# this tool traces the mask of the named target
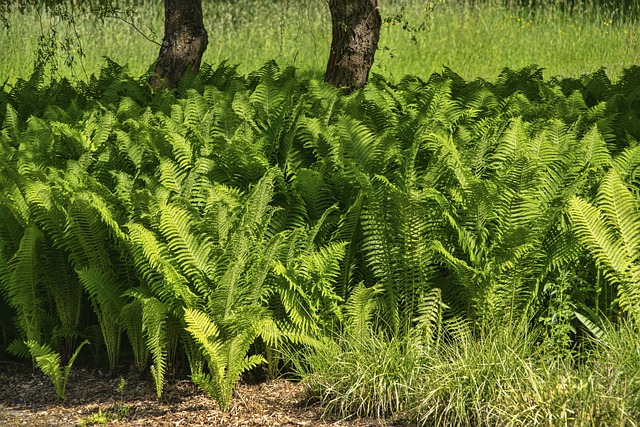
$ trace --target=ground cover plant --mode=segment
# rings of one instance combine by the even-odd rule
[[[611,82],[603,70],[575,79],[545,79],[538,67],[503,71],[495,81],[467,81],[448,69],[425,80],[409,75],[396,84],[376,76],[363,91],[346,96],[322,82],[296,77],[294,68],[281,69],[272,61],[245,77],[228,65],[208,66],[173,92],[151,92],[146,82],[112,62],[88,82],[49,81],[37,73],[4,89],[0,100],[1,138],[0,267],[2,348],[27,356],[37,343],[62,364],[85,363],[117,373],[127,363],[151,377],[161,398],[168,375],[184,372],[224,408],[229,408],[234,386],[244,373],[293,374],[307,387],[308,393],[342,416],[399,416],[426,425],[592,425],[637,423],[640,413],[638,317],[640,241],[638,67],[627,68],[618,82]],[[87,338],[91,344],[79,353],[73,351]]]

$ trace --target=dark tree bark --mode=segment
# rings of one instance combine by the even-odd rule
[[[202,0],[165,0],[165,27],[163,41],[154,72],[149,81],[152,86],[157,89],[167,88],[175,88],[182,77],[186,72],[197,73],[200,67],[201,60],[208,43],[208,36],[203,23]]]
[[[343,90],[343,92],[348,93],[361,88],[366,84],[378,45],[382,21],[378,5],[378,0],[329,0],[329,5],[332,18],[332,41],[330,54],[325,77],[325,81]]]

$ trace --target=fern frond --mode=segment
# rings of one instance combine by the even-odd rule
[[[182,272],[193,281],[197,282],[201,282],[205,280],[208,273],[209,258],[211,253],[211,243],[206,236],[198,237],[191,231],[191,224],[195,222],[191,213],[187,210],[175,204],[160,207],[160,222],[159,227],[162,234],[166,239],[168,247],[174,256],[175,261],[180,265]]]
[[[260,355],[246,356],[248,350],[255,337],[255,333],[247,329],[222,343],[218,329],[206,313],[195,309],[186,308],[185,313],[185,321],[189,332],[202,348],[209,367],[210,375],[199,374],[193,377],[193,381],[214,397],[223,410],[228,410],[230,403],[232,391],[240,376],[243,372],[256,366],[265,361]]]
[[[184,118],[181,124],[190,129],[195,130],[199,129],[204,121],[205,115],[209,109],[208,103],[207,103],[205,98],[195,89],[188,89],[184,108]]]
[[[41,249],[42,261],[42,269],[48,273],[43,278],[43,284],[48,295],[53,299],[55,306],[55,310],[62,329],[69,331],[76,331],[81,318],[83,298],[83,290],[76,273],[65,255],[64,251],[46,245]],[[68,343],[71,344],[72,339],[68,339]]]
[[[98,213],[93,207],[89,200],[79,197],[70,201],[67,213],[65,232],[65,237],[62,243],[64,249],[68,251],[70,260],[76,269],[80,269],[87,266],[92,266],[99,267],[106,271],[111,269],[112,264],[107,243],[108,230],[104,225]]]
[[[184,189],[184,183],[188,174],[188,170],[183,169],[176,163],[169,159],[164,158],[160,158],[160,162],[158,167],[159,173],[159,181],[165,188],[177,194],[182,194]]]
[[[47,344],[43,344],[33,341],[26,341],[25,343],[27,346],[32,357],[34,358],[39,369],[50,379],[54,386],[57,395],[60,400],[64,400],[64,390],[62,389],[63,375],[61,364],[61,357],[59,353],[54,352],[52,348]]]
[[[28,341],[40,342],[44,322],[42,310],[43,297],[40,292],[44,273],[41,269],[39,255],[44,236],[38,228],[32,226],[25,229],[18,250],[12,258],[9,264],[9,270],[10,276],[5,280],[3,292],[6,296],[8,302],[17,312],[16,324]]]
[[[376,304],[376,296],[383,292],[382,288],[379,286],[369,288],[365,287],[363,282],[360,282],[352,291],[345,305],[344,309],[348,317],[346,326],[349,332],[360,338],[365,339],[371,331],[373,316]]]
[[[103,270],[99,267],[86,267],[77,271],[78,276],[83,286],[91,298],[95,310],[98,317],[106,348],[111,371],[115,369],[118,361],[121,339],[122,327],[119,320],[122,309],[124,305],[123,294],[125,290],[125,286],[118,281],[112,272]]]
[[[606,215],[607,223],[619,231],[623,246],[625,250],[627,259],[633,264],[640,264],[640,203],[637,197],[630,192],[617,173],[611,172],[605,176],[600,186],[599,197],[597,201],[598,205]]]
[[[136,368],[139,373],[143,373],[147,366],[149,356],[149,352],[146,346],[143,330],[143,324],[142,305],[139,299],[134,299],[123,306],[120,312],[119,322],[126,332],[133,352],[134,361]]]
[[[640,145],[628,148],[613,159],[612,165],[617,171],[621,178],[626,182],[634,183],[636,187],[640,187]]]
[[[64,369],[62,369],[61,358],[60,354],[52,350],[50,346],[46,344],[41,344],[35,341],[24,341],[29,353],[35,360],[36,364],[41,371],[50,379],[54,386],[57,397],[61,400],[65,400],[65,392],[68,379],[72,366],[81,350],[89,341],[85,340],[75,350]]]
[[[222,349],[222,345],[219,341],[219,330],[206,313],[196,309],[190,308],[185,308],[185,321],[187,326],[187,330],[205,351],[207,356],[217,365],[224,366],[224,359],[221,354]]]
[[[419,331],[424,344],[429,345],[437,344],[440,338],[443,325],[443,309],[448,308],[442,301],[441,289],[437,288],[433,288],[420,299],[417,311],[417,316],[414,320],[415,324],[415,331]]]
[[[189,306],[195,306],[198,302],[198,298],[188,286],[189,282],[181,272],[179,266],[171,256],[168,247],[163,243],[159,241],[156,235],[141,224],[135,223],[130,223],[126,225],[133,248],[132,253],[136,269],[149,285],[157,297],[175,311],[183,302]]]
[[[167,320],[168,314],[166,306],[159,300],[153,297],[145,297],[139,294],[138,298],[142,306],[142,319],[143,331],[147,338],[147,347],[152,356],[153,363],[150,369],[155,384],[157,399],[162,396],[164,384],[164,377],[166,372],[168,351],[167,332]]]
[[[339,132],[340,142],[339,151],[342,157],[352,164],[357,170],[361,169],[370,173],[377,171],[382,153],[375,134],[369,129],[355,120],[345,117],[337,123],[337,131]]]
[[[597,207],[593,206],[581,198],[574,197],[569,200],[569,212],[577,234],[582,242],[587,246],[598,263],[604,268],[607,279],[615,283],[620,282],[628,266],[625,250],[623,246],[618,244],[618,238],[606,225],[606,220],[603,214]]]
[[[599,206],[594,206],[582,199],[575,197],[569,201],[569,210],[575,230],[582,243],[588,249],[598,265],[604,272],[604,276],[613,284],[618,285],[618,296],[620,307],[640,319],[640,252],[640,203],[624,184],[616,171],[612,169],[602,182],[597,201]]]

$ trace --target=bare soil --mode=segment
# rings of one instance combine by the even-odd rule
[[[290,381],[278,380],[254,384],[240,384],[235,391],[231,409],[225,412],[220,410],[214,400],[198,390],[192,383],[185,379],[167,381],[161,400],[155,399],[155,390],[152,380],[135,374],[112,377],[93,370],[75,368],[71,371],[66,391],[66,399],[62,402],[57,399],[54,387],[45,376],[26,365],[0,361],[0,426],[79,426],[86,425],[131,426],[283,426],[291,427],[302,426],[386,427],[392,425],[390,421],[371,419],[358,419],[344,420],[322,417],[322,409],[316,404],[308,404],[303,387]],[[118,386],[124,378],[123,392],[119,393]],[[97,423],[101,415],[103,422]]]

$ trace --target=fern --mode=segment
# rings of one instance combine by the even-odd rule
[[[141,373],[145,371],[147,367],[149,356],[149,351],[146,345],[143,330],[143,321],[142,304],[139,300],[135,299],[121,307],[119,322],[126,332],[133,352],[134,362],[136,369]]]
[[[16,324],[27,341],[39,342],[42,338],[45,319],[43,315],[43,296],[40,290],[44,279],[44,274],[39,256],[43,238],[42,232],[37,227],[28,227],[24,232],[18,249],[9,262],[9,268],[1,283],[3,284],[3,293],[6,297],[9,304],[16,312]]]
[[[211,246],[207,239],[199,239],[190,232],[189,225],[192,219],[188,211],[175,205],[169,205],[160,207],[160,230],[167,241],[167,246],[171,251],[185,276],[197,283],[204,281],[208,272],[207,264],[211,255]]]
[[[281,69],[272,61],[246,78],[226,63],[183,82],[177,92],[148,95],[124,68],[112,62],[88,83],[46,82],[41,74],[18,82],[0,100],[0,276],[3,342],[48,341],[64,360],[80,333],[102,332],[111,366],[116,366],[121,332],[126,331],[138,370],[150,365],[158,396],[176,358],[186,356],[193,376],[224,405],[239,375],[266,355],[270,375],[276,375],[282,346],[315,346],[339,328],[354,329],[354,335],[407,338],[431,347],[441,339],[468,340],[476,329],[514,320],[550,319],[561,309],[551,295],[554,285],[566,275],[566,300],[577,307],[562,320],[575,325],[574,316],[589,330],[597,332],[597,316],[619,308],[637,318],[637,205],[639,168],[636,69],[628,69],[614,85],[602,71],[576,79],[543,80],[540,67],[504,71],[494,84],[479,79],[469,83],[448,69],[425,80],[408,76],[395,85],[376,76],[362,92],[349,98],[322,82],[296,79],[293,68]],[[591,255],[600,271],[590,264],[583,248]],[[54,345],[60,337],[67,338],[63,348]],[[13,316],[17,329],[6,322]]]
[[[615,170],[611,170],[605,177],[600,187],[599,195],[595,205],[577,197],[571,198],[569,211],[573,225],[580,240],[603,271],[606,279],[618,288],[618,302],[620,307],[636,319],[640,319],[640,286],[640,205],[635,195],[631,193]]]
[[[440,288],[434,288],[426,294],[420,300],[417,311],[417,316],[414,320],[416,324],[414,331],[420,335],[423,343],[428,346],[438,346],[442,334],[443,320],[443,310],[448,308],[442,301]]]
[[[223,410],[228,410],[230,405],[232,391],[242,373],[264,362],[263,356],[255,355],[247,357],[246,354],[255,337],[255,332],[246,329],[239,334],[224,341],[220,339],[218,329],[205,313],[188,307],[185,311],[185,321],[189,332],[202,348],[209,368],[209,374],[195,374],[192,378],[194,382],[212,396]]]
[[[135,295],[142,305],[142,329],[147,338],[147,346],[152,357],[153,363],[150,369],[155,385],[156,391],[156,395],[158,399],[162,396],[164,385],[164,378],[166,373],[168,352],[167,327],[167,309],[163,303],[154,297],[146,297],[140,294]]]
[[[373,328],[373,317],[376,304],[376,298],[382,291],[382,287],[366,288],[361,281],[353,290],[345,305],[344,310],[348,317],[346,322],[349,333],[358,338],[365,339]]]
[[[25,341],[24,343],[28,350],[28,354],[35,359],[36,364],[41,371],[49,378],[54,386],[58,399],[64,400],[67,382],[72,366],[84,345],[89,344],[89,341],[85,340],[78,346],[63,369],[60,354],[52,350],[50,346],[46,344],[41,344],[35,341]],[[14,347],[11,351],[18,356],[20,352]]]
[[[184,302],[189,305],[196,304],[198,298],[188,285],[188,281],[181,272],[177,263],[173,260],[167,247],[152,231],[137,223],[128,223],[127,227],[132,245],[132,253],[136,270],[159,299],[174,311]]]
[[[111,271],[105,271],[98,267],[88,267],[77,271],[80,281],[90,297],[93,306],[99,321],[100,326],[106,347],[107,354],[109,362],[109,366],[112,371],[116,369],[120,350],[121,337],[123,328],[119,321],[124,304],[123,295],[125,288],[117,279]]]
[[[70,264],[63,251],[53,248],[48,244],[41,250],[42,259],[42,269],[48,273],[43,277],[43,286],[49,298],[52,299],[59,324],[54,327],[54,337],[59,334],[65,337],[65,348],[61,349],[63,357],[68,357],[75,346],[75,338],[81,334],[80,325],[83,306],[83,289],[77,275]]]

